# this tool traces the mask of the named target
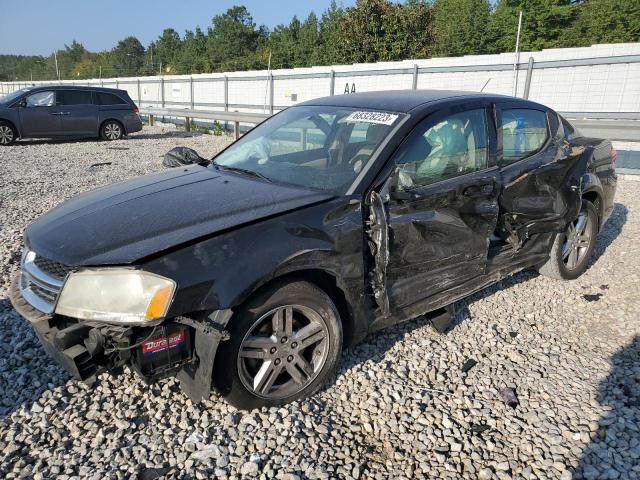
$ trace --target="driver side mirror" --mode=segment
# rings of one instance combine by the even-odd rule
[[[15,107],[22,108],[26,108],[27,104],[26,98],[24,98],[14,104],[13,106]]]
[[[415,200],[418,196],[417,194],[411,191],[406,190],[401,184],[400,179],[400,175],[399,170],[395,169],[390,176],[387,185],[389,196],[393,201],[400,202]]]

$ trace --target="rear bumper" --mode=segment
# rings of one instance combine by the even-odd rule
[[[131,114],[126,117],[124,122],[125,130],[127,134],[134,133],[142,130],[143,126],[140,116],[137,114]]]

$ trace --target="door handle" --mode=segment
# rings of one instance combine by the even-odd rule
[[[59,115],[64,115],[62,116],[66,115],[68,115],[71,113],[69,112],[60,112]]]
[[[59,112],[53,112],[49,114],[51,115],[58,116],[62,114]]]

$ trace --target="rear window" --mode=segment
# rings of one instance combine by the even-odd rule
[[[565,138],[570,141],[574,139],[582,136],[582,134],[562,116],[558,115],[562,125],[564,133]]]
[[[57,105],[80,105],[93,104],[92,99],[90,91],[66,90],[60,90],[56,92]]]
[[[127,105],[128,103],[123,99],[117,95],[108,93],[99,92],[95,94],[97,101],[96,103],[99,105]]]
[[[503,156],[501,164],[504,165],[509,164],[527,157],[535,153],[541,149],[547,141],[548,137],[547,117],[545,112],[539,110],[527,109],[503,109],[502,114]]]

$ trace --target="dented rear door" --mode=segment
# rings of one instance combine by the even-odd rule
[[[516,250],[520,250],[531,237],[539,233],[561,232],[579,212],[581,199],[580,182],[586,168],[587,157],[583,148],[573,148],[557,137],[557,120],[550,122],[551,115],[541,107],[537,109],[512,100],[496,104],[496,115],[498,127],[498,164],[500,168],[502,188],[499,199],[500,208],[497,233]]]

